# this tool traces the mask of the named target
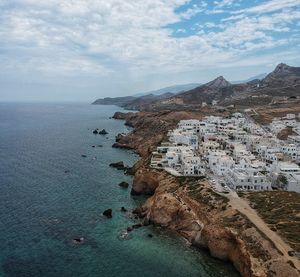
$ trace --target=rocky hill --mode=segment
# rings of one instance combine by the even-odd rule
[[[237,106],[240,107],[254,107],[262,104],[267,105],[284,101],[293,101],[300,97],[300,67],[292,67],[285,64],[281,63],[274,70],[261,80],[257,79],[245,83],[233,84],[229,82],[222,76],[219,77],[205,84],[187,91],[175,94],[169,93],[161,95],[150,95],[139,97],[126,97],[98,99],[94,104],[115,104],[129,109],[133,109],[145,111],[178,110],[187,110],[200,108],[205,105],[215,105],[225,107]]]
[[[279,64],[274,71],[261,80],[253,80],[247,83],[235,84],[229,83],[225,78],[221,76],[210,82],[192,90],[178,94],[162,101],[154,103],[147,109],[150,110],[178,109],[201,108],[204,103],[210,105],[213,103],[223,107],[237,106],[242,108],[253,107],[260,105],[267,105],[282,102],[292,102],[297,100],[300,96],[300,67],[293,67],[283,64]]]
[[[202,84],[196,83],[190,83],[188,84],[176,85],[163,88],[156,90],[151,91],[137,94],[132,96],[117,97],[113,98],[108,97],[104,98],[100,98],[94,101],[92,104],[107,105],[115,105],[127,108],[128,109],[141,109],[140,105],[141,106],[147,106],[152,103],[159,100],[168,98],[178,93],[190,90],[201,85]]]

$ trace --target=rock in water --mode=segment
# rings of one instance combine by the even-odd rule
[[[130,185],[126,182],[122,182],[118,185],[123,188],[128,188],[129,186]]]
[[[125,207],[121,207],[121,211],[123,212],[127,212],[127,209]]]
[[[138,223],[131,226],[133,227],[131,228],[135,229],[139,228],[143,226],[141,223]]]
[[[123,170],[127,168],[125,167],[123,161],[119,161],[119,162],[109,164],[110,167],[112,167],[116,168],[120,170]]]
[[[81,237],[79,238],[75,238],[73,239],[73,243],[78,244],[83,243],[84,239],[85,238]]]
[[[130,227],[127,227],[127,232],[131,232],[133,230],[132,227],[128,226]]]
[[[105,216],[108,218],[112,218],[112,209],[108,209],[104,211],[103,214]]]
[[[96,128],[93,132],[93,134],[98,134],[98,130],[97,132]]]
[[[86,158],[88,156],[83,154],[80,156]]]
[[[108,132],[104,129],[102,129],[99,133],[99,134],[104,135],[108,134]]]

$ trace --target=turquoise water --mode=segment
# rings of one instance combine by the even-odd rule
[[[131,152],[112,148],[116,133],[128,131],[121,121],[109,119],[119,108],[111,106],[94,106],[86,104],[8,104],[0,103],[0,230],[1,240],[0,263],[0,276],[215,276],[239,276],[231,265],[211,258],[208,253],[189,248],[182,239],[169,232],[149,226],[134,230],[125,240],[119,236],[126,227],[136,222],[128,216],[118,210],[123,206],[131,210],[143,199],[130,197],[130,189],[126,190],[117,187],[121,181],[132,182],[131,177],[124,176],[122,172],[109,167],[109,163],[122,160],[130,166],[139,158]],[[92,135],[92,128],[104,128],[110,133],[106,136]],[[107,219],[100,216],[106,208],[113,208],[113,219]],[[78,245],[73,244],[72,239],[84,236],[84,242]],[[104,147],[91,147],[100,144]],[[152,238],[147,237],[149,233],[153,234]]]

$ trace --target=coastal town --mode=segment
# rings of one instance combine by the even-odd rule
[[[290,114],[280,118],[274,118],[269,125],[261,125],[253,121],[249,115],[236,112],[231,117],[207,116],[202,120],[181,120],[175,129],[168,131],[168,141],[162,142],[152,154],[150,164],[152,168],[163,169],[175,176],[206,176],[214,188],[226,193],[232,191],[254,191],[277,190],[294,191],[300,193],[300,115]],[[285,131],[289,131],[285,139],[279,139],[279,134]]]

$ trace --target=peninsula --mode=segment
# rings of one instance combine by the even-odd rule
[[[212,256],[225,260],[231,261],[242,276],[299,276],[300,270],[299,206],[300,200],[300,131],[300,123],[299,119],[300,107],[299,91],[300,85],[300,68],[279,64],[273,71],[261,80],[255,80],[241,84],[231,84],[221,76],[206,84],[185,92],[169,95],[145,97],[128,99],[119,106],[141,110],[140,112],[116,113],[112,118],[124,120],[126,125],[133,127],[133,131],[125,135],[119,133],[113,147],[132,149],[142,157],[128,172],[134,176],[131,194],[136,195],[149,195],[148,200],[134,211],[142,219],[143,225],[152,224],[162,226],[172,230],[185,238],[194,246],[208,249]],[[97,100],[101,105],[106,103]]]

